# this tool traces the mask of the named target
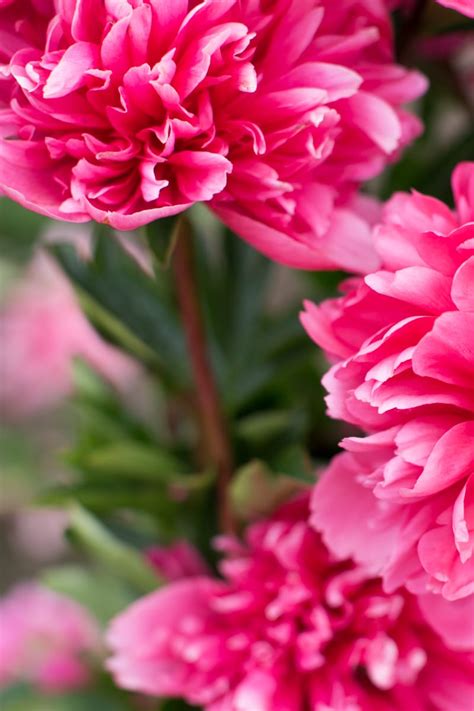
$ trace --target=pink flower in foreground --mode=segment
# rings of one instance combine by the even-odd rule
[[[92,218],[120,229],[132,229],[161,217],[176,214],[198,201],[207,201],[230,226],[270,257],[299,268],[342,266],[360,271],[369,258],[369,231],[355,195],[356,186],[375,175],[419,132],[419,122],[400,107],[425,91],[425,78],[394,63],[390,17],[384,0],[236,0],[113,0],[36,2],[49,19],[47,30],[39,21],[30,37],[31,2],[18,2],[0,11],[0,22],[9,60],[0,73],[0,95],[6,105],[0,115],[0,189],[27,207],[53,217],[78,222]]]
[[[34,583],[19,585],[0,601],[0,688],[19,682],[27,682],[39,687],[44,692],[57,692],[82,687],[87,683],[89,674],[84,655],[93,653],[98,647],[98,631],[94,622],[85,609],[75,602]]]
[[[332,559],[315,532],[307,525],[307,502],[299,500],[281,509],[273,519],[250,526],[244,544],[228,539],[220,544],[228,554],[221,566],[225,581],[204,577],[177,582],[135,603],[112,623],[108,636],[113,655],[108,665],[120,686],[158,696],[179,696],[210,711],[397,711],[469,711],[472,688],[472,655],[459,643],[456,650],[448,648],[428,624],[416,598],[405,592],[389,595],[384,593],[379,579],[370,579],[362,569]],[[441,607],[440,615],[450,620],[457,617]]]
[[[168,546],[151,546],[145,552],[146,557],[159,575],[169,581],[198,576],[206,575],[209,571],[208,567],[197,549],[185,540],[180,540]]]
[[[137,380],[139,369],[133,361],[103,341],[88,322],[80,310],[71,287],[51,258],[45,253],[39,252],[19,284],[14,286],[0,312],[0,338],[1,342],[0,375],[0,416],[5,419],[15,419],[33,415],[56,404],[70,393],[72,386],[72,361],[74,357],[80,357],[117,388],[124,392]]]
[[[459,164],[452,177],[456,206],[455,212],[439,201],[416,193],[395,195],[386,205],[382,224],[375,229],[374,239],[385,268],[364,278],[346,281],[344,296],[316,306],[308,303],[302,318],[310,336],[338,361],[324,378],[330,415],[361,426],[370,436],[344,439],[343,446],[356,454],[358,481],[371,492],[374,526],[386,528],[390,541],[377,547],[375,554],[389,590],[405,582],[412,591],[433,590],[452,600],[472,594],[474,590],[474,163]],[[320,510],[318,527],[324,530],[327,517]],[[344,524],[348,538],[356,534],[357,521],[352,528]],[[329,514],[340,519],[333,504]],[[361,545],[359,559],[368,550]]]

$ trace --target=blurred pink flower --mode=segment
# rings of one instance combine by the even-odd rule
[[[15,512],[9,520],[8,540],[16,554],[38,564],[44,564],[56,562],[68,552],[67,542],[65,534],[69,521],[68,513],[63,509],[43,508],[23,508]]]
[[[457,210],[453,211],[437,200],[417,193],[395,195],[386,205],[382,223],[374,230],[374,240],[385,268],[362,279],[351,279],[344,284],[345,295],[317,306],[307,302],[302,321],[311,337],[337,362],[324,378],[329,415],[355,424],[372,434],[343,440],[343,446],[356,454],[358,480],[376,496],[371,496],[374,520],[382,516],[390,538],[391,559],[386,561],[388,543],[377,547],[380,563],[389,591],[406,582],[412,591],[431,589],[452,600],[474,593],[474,162],[458,165],[452,179]],[[347,536],[357,535],[355,519],[352,528],[345,524]],[[328,518],[322,512],[318,527],[324,529]],[[334,506],[327,514],[339,518]],[[367,551],[362,545],[360,557]]]
[[[0,311],[0,339],[2,344],[0,363],[0,415],[2,419],[16,419],[33,415],[56,404],[70,393],[72,386],[72,358],[80,357],[119,390],[125,392],[138,377],[139,368],[133,361],[103,341],[88,322],[80,310],[71,287],[54,262],[45,252],[39,252],[33,260],[22,280],[13,287]]]
[[[35,583],[18,585],[10,593],[0,600],[0,688],[19,682],[31,683],[44,692],[57,692],[82,687],[88,682],[89,672],[84,656],[97,650],[99,645],[98,629],[86,610],[75,602]]]
[[[147,558],[159,575],[169,581],[198,576],[205,575],[210,571],[199,552],[193,545],[184,540],[179,540],[168,546],[151,546],[144,552]]]
[[[30,39],[31,0],[0,10],[4,48],[9,60],[0,74],[5,106],[0,118],[0,189],[25,206],[50,216],[78,222],[92,218],[120,229],[132,229],[164,216],[176,214],[198,201],[210,202],[221,218],[264,253],[291,266],[311,268],[340,266],[358,271],[371,259],[369,230],[354,193],[361,182],[373,177],[421,130],[417,119],[400,107],[422,94],[426,87],[425,78],[394,63],[391,23],[385,0],[226,0],[174,0],[108,0],[37,1],[41,16],[50,19],[47,31],[42,21],[34,22],[34,34]]]
[[[204,577],[176,582],[137,602],[114,621],[107,636],[113,655],[108,664],[119,686],[153,695],[179,696],[210,711],[300,711],[305,708],[321,711],[469,711],[472,697],[472,655],[460,643],[450,650],[430,627],[416,598],[404,592],[386,596],[379,582],[348,562],[335,562],[307,523],[307,500],[300,500],[283,507],[273,519],[249,527],[245,544],[225,538],[220,547],[228,553],[221,567],[225,581]],[[459,625],[458,617],[442,599],[437,617]]]

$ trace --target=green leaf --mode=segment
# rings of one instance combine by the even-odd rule
[[[0,253],[11,261],[19,263],[25,262],[31,258],[39,234],[44,228],[47,223],[47,218],[23,208],[18,204],[4,197],[0,197]]]
[[[81,302],[89,318],[108,338],[158,370],[171,383],[183,382],[187,377],[186,350],[183,335],[176,316],[163,298],[163,292],[157,280],[147,274],[123,248],[113,234],[101,230],[97,236],[94,258],[90,261],[83,261],[71,246],[66,244],[52,246],[52,251],[78,289]]]
[[[111,573],[120,579],[126,581],[142,592],[148,592],[157,588],[160,583],[158,577],[139,552],[119,540],[94,516],[81,506],[75,504],[70,507],[70,525],[69,532],[72,540],[90,555],[92,559],[100,563]]]
[[[179,237],[179,221],[183,216],[173,216],[166,218],[162,218],[146,226],[146,233],[149,246],[153,254],[160,269],[168,269]]]
[[[267,410],[269,411],[256,412],[240,419],[235,428],[235,433],[237,436],[251,444],[260,445],[267,443],[270,440],[283,435],[288,430],[290,423],[291,413],[284,410]]]
[[[44,584],[58,593],[65,595],[75,600],[85,607],[104,625],[108,623],[110,619],[132,602],[135,597],[128,586],[116,577],[101,570],[90,570],[80,566],[71,564],[48,569],[41,574],[41,579]]]
[[[113,391],[110,385],[94,370],[90,366],[87,362],[83,361],[80,357],[73,358],[73,374],[74,390],[77,396],[96,402],[102,402],[109,399],[113,395]]]
[[[0,694],[0,700],[2,711],[131,711],[130,705],[116,693],[109,694],[99,691],[76,691],[72,693],[61,695],[40,695],[33,690],[26,687],[15,687],[12,694],[10,688]]]
[[[38,503],[44,506],[67,506],[74,500],[95,513],[102,516],[112,514],[116,511],[136,510],[150,513],[160,518],[163,523],[176,515],[177,502],[169,500],[164,490],[155,484],[144,485],[138,482],[129,481],[125,482],[116,481],[112,487],[110,478],[105,481],[80,482],[76,484],[53,487],[42,493],[38,498]]]
[[[170,453],[153,446],[132,441],[120,441],[93,450],[81,456],[80,461],[81,466],[102,475],[106,475],[114,478],[123,476],[134,478],[156,481],[166,484],[174,483],[179,477],[179,473],[183,468],[183,464]]]
[[[293,444],[277,452],[274,456],[270,458],[270,463],[273,470],[297,480],[308,483],[314,483],[314,476],[312,463],[303,447],[298,444]]]

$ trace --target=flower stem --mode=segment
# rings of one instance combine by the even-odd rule
[[[181,217],[176,228],[178,232],[173,258],[173,263],[178,301],[187,343],[194,379],[197,410],[207,456],[211,465],[217,469],[217,486],[219,526],[224,533],[233,533],[235,529],[228,494],[228,487],[233,471],[233,453],[228,431],[227,421],[223,411],[216,383],[209,359],[206,344],[206,337],[200,305],[195,269],[191,227],[186,217]]]

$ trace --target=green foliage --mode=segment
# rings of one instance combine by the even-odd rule
[[[197,258],[199,290],[206,327],[208,348],[226,413],[230,420],[238,463],[266,455],[278,439],[282,448],[306,438],[314,440],[322,410],[315,350],[297,320],[301,302],[298,290],[280,305],[271,305],[276,281],[284,272],[231,234],[218,229],[213,221],[206,218],[206,225],[213,239],[203,239],[195,233],[194,244]],[[174,441],[182,451],[190,448],[189,406],[185,403],[193,387],[188,358],[177,311],[172,272],[161,265],[151,274],[142,270],[107,228],[102,227],[97,231],[93,260],[84,262],[69,244],[56,246],[54,252],[79,291],[87,315],[108,339],[137,356],[159,382],[165,398],[181,397],[178,419],[183,432],[182,442],[174,433]],[[155,253],[159,238],[169,244],[173,224],[168,221],[161,227],[161,221],[148,230],[148,237]],[[306,288],[306,296],[331,293],[333,285],[321,282]],[[203,222],[202,212],[190,212],[195,231]],[[135,452],[137,458],[164,456],[157,453],[145,453],[144,448]],[[86,418],[93,417],[98,408],[86,403]],[[116,422],[116,414],[108,422],[112,431]],[[100,415],[105,428],[106,414],[102,408]],[[289,281],[292,289],[292,277],[284,275]],[[115,448],[118,433],[112,439]],[[188,460],[190,470],[196,467]]]
[[[94,252],[91,261],[82,260],[72,246],[67,244],[55,245],[52,250],[78,289],[86,313],[94,324],[109,338],[156,370],[168,382],[175,385],[183,381],[186,360],[184,341],[176,316],[163,299],[159,283],[151,276],[145,273],[136,261],[120,244],[111,231],[102,226],[97,228]]]
[[[54,695],[42,695],[24,686],[18,686],[3,691],[0,695],[0,704],[3,711],[131,711],[125,696],[115,693],[95,691],[81,692],[75,691],[74,693]]]
[[[136,595],[136,590],[125,581],[121,570],[120,575],[114,575],[100,567],[88,568],[78,564],[68,564],[44,570],[41,576],[41,581],[47,586],[56,592],[67,596],[75,600],[89,610],[100,623],[104,626],[118,613],[133,601]]]
[[[119,540],[96,518],[78,504],[73,504],[70,509],[70,516],[69,535],[76,545],[80,547],[112,574],[133,586],[138,592],[143,593],[154,590],[160,582],[157,575],[141,554],[130,546]]]
[[[27,261],[31,255],[40,233],[48,223],[47,219],[22,207],[9,199],[1,197],[0,202],[0,255],[12,262],[23,263]]]

